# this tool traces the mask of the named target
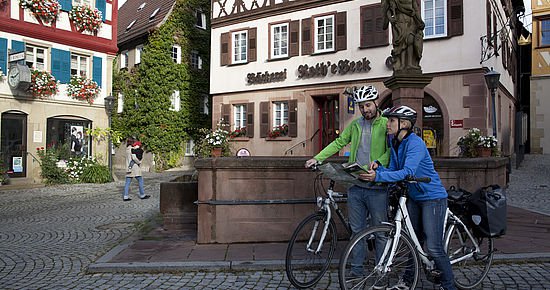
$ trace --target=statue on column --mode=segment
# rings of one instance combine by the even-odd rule
[[[416,0],[382,0],[382,7],[384,18],[383,26],[384,30],[388,28],[389,23],[391,23],[392,31],[393,48],[391,53],[393,66],[394,74],[405,73],[421,73],[420,60],[422,58],[424,30],[425,25],[421,18]]]

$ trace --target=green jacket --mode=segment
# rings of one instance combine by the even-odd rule
[[[344,147],[351,142],[351,145],[349,158],[349,162],[352,163],[356,161],[356,155],[360,140],[361,134],[361,126],[359,122],[360,118],[358,118],[345,128],[343,132],[332,142],[314,157],[317,161],[321,162],[328,158],[339,151]],[[378,116],[372,123],[371,136],[372,136],[371,141],[370,160],[374,161],[378,160],[384,167],[387,167],[390,157],[390,152],[386,140],[386,126],[388,119],[382,116]]]

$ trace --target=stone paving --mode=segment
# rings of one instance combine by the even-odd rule
[[[291,287],[283,271],[204,272],[194,272],[143,274],[112,273],[86,274],[86,267],[137,230],[137,226],[158,214],[160,182],[170,180],[182,174],[177,172],[166,172],[161,174],[148,174],[145,179],[146,191],[153,198],[140,201],[135,193],[137,189],[134,182],[131,196],[133,200],[129,202],[122,202],[123,181],[100,185],[85,184],[56,186],[21,190],[0,191],[0,289],[287,289]],[[550,215],[549,173],[550,155],[528,156],[521,169],[513,170],[509,192],[510,204]],[[550,262],[537,263],[526,261],[523,263],[506,263],[494,265],[481,289],[550,289]],[[338,274],[334,271],[325,276],[315,288],[320,289],[338,289]],[[432,284],[419,285],[423,289],[432,289]]]

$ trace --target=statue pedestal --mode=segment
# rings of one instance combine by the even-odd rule
[[[392,100],[394,106],[398,106],[405,105],[410,107],[417,111],[418,116],[415,126],[422,129],[422,118],[423,114],[422,107],[422,101],[424,97],[424,87],[432,81],[433,77],[420,74],[398,75],[394,75],[384,81],[386,87],[392,90]]]

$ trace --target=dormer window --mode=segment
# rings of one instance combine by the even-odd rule
[[[150,16],[149,19],[152,20],[158,13],[160,9],[161,8],[157,8],[157,10],[156,8]]]
[[[126,27],[126,31],[130,30],[133,25],[135,24],[136,20],[134,20]]]
[[[137,10],[138,12],[142,10],[144,10],[142,9],[146,6],[146,2],[143,3],[139,6]]]

